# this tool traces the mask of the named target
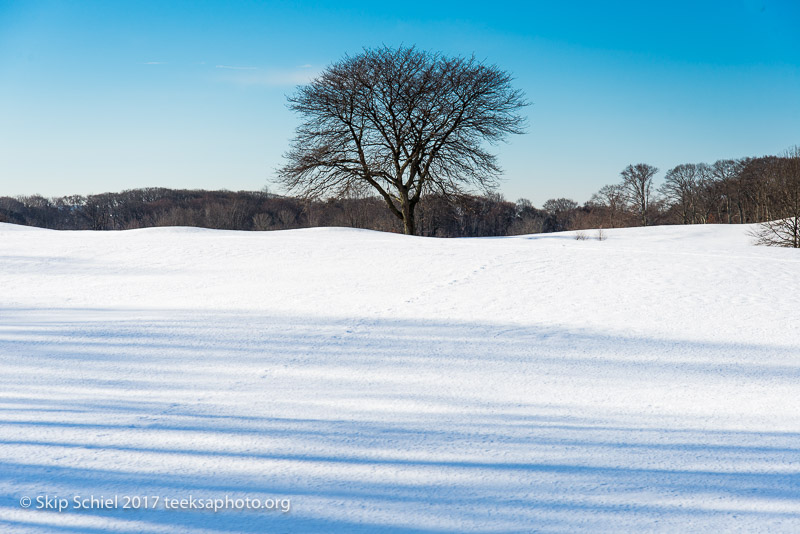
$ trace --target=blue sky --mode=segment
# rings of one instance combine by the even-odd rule
[[[800,140],[800,1],[730,0],[723,2],[369,2],[66,2],[0,0],[0,195],[96,193],[148,186],[215,189],[260,189],[271,180],[299,120],[286,109],[286,96],[330,63],[369,46],[407,44],[452,55],[474,55],[511,72],[533,105],[527,109],[529,133],[497,148],[506,174],[500,191],[511,200],[524,196],[540,206],[548,197],[569,196],[582,203],[604,184],[618,182],[620,172],[628,163],[647,162],[664,170],[681,163],[782,152]]]

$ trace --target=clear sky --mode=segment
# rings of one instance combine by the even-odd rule
[[[44,195],[85,194],[149,186],[215,189],[260,189],[271,180],[299,120],[286,109],[286,96],[330,63],[368,47],[405,44],[450,55],[474,55],[513,73],[533,105],[527,109],[529,132],[498,148],[506,176],[500,190],[508,199],[529,198],[538,206],[549,197],[568,196],[582,203],[604,184],[618,182],[620,171],[629,163],[646,162],[665,170],[680,163],[778,153],[800,142],[800,5],[797,0],[538,2],[469,1],[337,2],[9,1],[0,0],[0,196],[39,193]]]

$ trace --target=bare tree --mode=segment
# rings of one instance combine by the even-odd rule
[[[728,223],[732,223],[733,214],[732,210],[736,195],[736,182],[741,172],[742,164],[740,160],[727,159],[729,160],[718,160],[710,167],[717,183],[720,196],[720,212],[724,212]],[[722,221],[722,213],[718,213],[718,219]]]
[[[550,214],[554,214],[566,212],[574,210],[579,207],[578,203],[571,199],[567,198],[548,199],[543,205],[543,209]]]
[[[548,215],[545,225],[546,231],[560,231],[569,230],[576,211],[579,205],[574,200],[566,198],[558,198],[556,199],[550,199],[544,202],[542,208]]]
[[[609,227],[614,228],[622,225],[626,209],[626,197],[624,187],[616,184],[603,186],[599,191],[592,196],[588,204],[592,208],[600,207],[606,213],[605,224]]]
[[[720,188],[715,176],[711,165],[704,163],[700,163],[696,165],[697,191],[694,198],[694,203],[693,216],[696,222],[704,224],[718,222],[714,220],[713,214],[717,209],[721,202],[721,197]]]
[[[683,224],[694,223],[695,197],[697,192],[698,182],[698,172],[697,165],[693,164],[681,164],[668,171],[665,176],[665,181],[660,190],[667,200],[676,204],[680,209]]]
[[[535,208],[529,199],[519,198],[515,205],[515,217],[514,221],[509,228],[509,235],[521,235],[539,233],[543,232],[545,219],[544,214]]]
[[[648,222],[648,214],[652,192],[652,186],[653,178],[658,171],[657,168],[647,164],[639,163],[640,164],[630,165],[621,172],[623,179],[623,185],[630,201],[640,213],[642,226],[647,226]]]
[[[304,117],[286,157],[288,161],[279,171],[280,181],[288,190],[308,197],[341,196],[366,185],[377,191],[392,213],[402,221],[405,234],[415,234],[415,208],[423,195],[432,192],[447,194],[467,192],[474,186],[482,190],[492,190],[501,171],[495,155],[486,150],[485,143],[496,143],[524,131],[524,119],[518,112],[527,104],[522,93],[512,88],[510,75],[493,65],[487,65],[473,58],[453,58],[405,47],[394,49],[383,47],[345,58],[329,67],[316,79],[289,98],[290,108]]]
[[[268,213],[261,212],[254,215],[252,219],[253,225],[253,229],[257,231],[262,231],[269,230],[273,224],[273,220],[272,216]]]

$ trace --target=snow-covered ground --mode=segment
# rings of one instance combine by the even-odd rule
[[[263,233],[164,228],[119,232],[57,232],[1,224],[0,229],[0,532],[770,532],[800,532],[800,256],[796,250],[753,247],[744,226],[702,226],[607,230],[608,240],[577,241],[571,233],[488,239],[425,239],[346,229],[318,229]],[[290,510],[167,510],[163,499],[288,499]],[[160,497],[155,509],[75,509],[73,498],[108,497]],[[39,509],[43,495],[70,500],[65,510]]]

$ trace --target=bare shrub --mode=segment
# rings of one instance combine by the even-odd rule
[[[787,151],[776,167],[771,183],[771,188],[776,194],[777,200],[774,214],[781,218],[762,222],[752,234],[756,239],[756,244],[763,245],[796,248],[800,248],[800,146],[795,146]]]
[[[753,230],[749,232],[749,235],[755,238],[755,244],[759,245],[795,248],[800,248],[800,217],[788,217],[788,218],[761,223]]]

